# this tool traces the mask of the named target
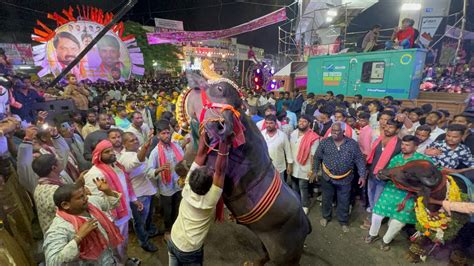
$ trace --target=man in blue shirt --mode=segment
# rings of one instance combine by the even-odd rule
[[[289,124],[295,129],[297,125],[297,117],[295,113],[289,110],[290,106],[291,105],[287,102],[284,102],[282,106],[282,110],[285,111],[286,111],[287,116],[289,120]]]
[[[30,89],[22,80],[16,79],[13,83],[13,96],[17,102],[21,103],[22,106],[19,108],[12,108],[12,113],[17,115],[21,117],[21,119],[29,123],[34,121],[36,116],[33,107],[35,103],[39,102],[43,102],[46,100],[41,96],[34,90]]]
[[[250,117],[251,119],[255,124],[258,123],[258,122],[263,120],[263,118],[262,117],[258,115],[258,112],[256,107],[251,106],[249,107]]]

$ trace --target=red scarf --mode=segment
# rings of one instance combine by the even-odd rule
[[[124,239],[119,230],[101,210],[89,203],[88,206],[88,210],[91,216],[95,218],[106,232],[108,237],[108,242],[107,240],[98,228],[89,233],[79,244],[80,252],[79,259],[86,260],[97,260],[109,244],[113,248],[114,248],[121,244]],[[73,225],[75,232],[78,232],[80,227],[88,220],[79,216],[69,214],[59,209],[57,211],[57,215]]]
[[[373,171],[373,175],[377,175],[379,171],[385,168],[388,164],[391,158],[395,151],[398,140],[397,136],[393,136],[386,145]],[[381,142],[383,138],[383,136],[379,136],[379,137],[373,144],[371,153],[368,159],[368,164],[372,164],[375,154],[377,147]]]
[[[311,147],[315,141],[316,141],[320,138],[319,137],[313,130],[309,129],[308,130],[304,135],[302,139],[298,149],[297,162],[302,165],[305,165],[310,155]]]
[[[165,145],[160,141],[158,145],[159,165],[162,166],[168,162],[165,152]],[[172,149],[177,162],[181,161],[183,157],[180,150],[179,150],[173,142],[170,142],[170,145],[169,145]],[[165,170],[161,172],[162,177],[165,184],[169,184],[171,181],[171,171],[169,170]]]
[[[353,134],[353,129],[348,125],[344,123],[345,126],[343,126],[344,128],[343,127],[344,133],[344,135],[349,138],[352,138]],[[330,136],[331,132],[331,129],[333,128],[329,128],[326,132],[326,135],[325,133],[324,138],[328,138]]]
[[[117,174],[110,165],[106,164],[101,161],[101,154],[105,149],[112,148],[111,142],[107,140],[102,140],[95,148],[92,155],[93,155],[92,161],[93,165],[99,169],[104,176],[111,189],[118,192],[122,194],[119,206],[112,210],[112,214],[115,218],[120,219],[128,215],[129,214],[128,207],[129,203],[126,201],[125,192],[123,187]],[[127,192],[130,198],[135,198],[135,194],[128,175],[124,168],[119,163],[115,163],[117,167],[121,169],[124,174],[126,180],[127,186]]]

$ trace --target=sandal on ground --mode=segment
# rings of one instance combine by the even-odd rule
[[[377,234],[377,236],[373,236],[369,235],[365,237],[364,240],[366,244],[370,244],[374,242],[380,238]]]
[[[391,245],[384,243],[382,240],[382,243],[380,247],[381,250],[384,251],[389,251],[391,247],[389,246]]]

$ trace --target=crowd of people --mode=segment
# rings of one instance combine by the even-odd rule
[[[377,240],[382,221],[386,217],[390,218],[389,227],[382,240],[381,250],[390,250],[390,241],[407,225],[416,225],[414,200],[410,199],[405,203],[407,192],[397,188],[392,182],[383,181],[377,176],[381,170],[401,166],[413,160],[427,160],[447,173],[459,173],[474,181],[474,112],[467,110],[460,114],[451,114],[446,110],[436,110],[429,104],[413,108],[405,108],[391,96],[387,96],[381,101],[364,101],[361,95],[356,94],[352,102],[345,101],[345,97],[329,91],[318,99],[313,93],[309,93],[305,100],[301,92],[292,97],[288,92],[251,93],[247,100],[251,117],[261,131],[267,144],[274,166],[300,197],[304,211],[309,212],[312,193],[321,203],[321,226],[326,227],[334,215],[340,224],[343,232],[349,232],[350,213],[356,198],[361,198],[369,215],[360,227],[369,231],[364,241],[369,244]],[[306,152],[310,154],[307,160],[300,160]],[[472,209],[465,208],[464,212],[472,213]],[[404,208],[400,212],[399,207],[404,202]],[[334,202],[336,207],[333,215]]]
[[[226,164],[223,155],[228,153],[228,143],[220,143],[214,172],[210,174],[201,168],[206,159],[205,137],[201,136],[195,161],[190,168],[183,158],[191,134],[176,121],[175,112],[177,98],[186,84],[186,78],[141,79],[115,83],[78,81],[75,75],[69,74],[62,86],[46,89],[40,80],[34,81],[27,75],[17,75],[2,81],[2,96],[6,95],[0,110],[3,120],[0,124],[0,198],[7,198],[0,217],[8,230],[11,254],[18,260],[39,260],[32,257],[33,244],[42,239],[45,264],[52,265],[73,262],[98,265],[137,265],[141,260],[127,256],[129,224],[133,227],[139,244],[144,251],[156,252],[158,248],[150,239],[162,234],[167,241],[171,265],[179,265],[185,261],[202,263],[203,255],[202,247],[222,191]],[[349,231],[350,212],[358,197],[364,199],[369,215],[362,227],[369,230],[365,242],[371,243],[377,240],[382,218],[390,217],[389,231],[383,236],[382,248],[387,251],[392,239],[406,224],[414,224],[413,199],[409,200],[402,216],[395,210],[406,193],[378,178],[378,171],[419,159],[428,160],[450,173],[462,173],[469,176],[474,164],[472,154],[474,147],[474,114],[469,112],[453,115],[445,110],[433,110],[430,104],[417,108],[402,108],[399,102],[388,96],[381,101],[365,101],[357,94],[353,102],[347,102],[343,95],[335,95],[330,91],[319,100],[314,94],[243,91],[246,96],[243,108],[261,131],[275,168],[299,196],[305,213],[310,212],[312,198],[320,198],[322,205],[321,226],[325,227],[334,215],[345,233]],[[75,112],[52,116],[46,111],[36,109],[34,104],[52,99],[69,99],[75,105]],[[156,222],[155,209],[161,212],[163,227]],[[336,208],[333,216],[334,197]]]
[[[167,77],[111,83],[105,82],[79,82],[74,74],[66,75],[66,83],[46,91],[41,81],[32,81],[28,75],[13,75],[2,79],[2,95],[6,98],[2,106],[2,133],[0,137],[2,152],[2,185],[8,188],[0,191],[12,200],[2,203],[1,219],[10,233],[10,241],[17,241],[22,249],[16,250],[11,246],[11,253],[24,258],[30,262],[44,259],[33,257],[36,240],[42,240],[46,265],[60,265],[71,262],[90,263],[97,265],[137,265],[140,261],[127,255],[129,225],[131,221],[140,246],[147,252],[156,252],[158,248],[149,239],[163,234],[169,238],[178,213],[184,181],[178,183],[178,165],[182,160],[184,147],[190,140],[179,127],[174,117],[175,103],[180,92],[186,84],[184,79]],[[51,116],[48,112],[37,108],[38,103],[57,99],[70,100],[74,107],[73,112]],[[158,197],[165,227],[158,227],[153,219]],[[33,206],[27,202],[28,198],[33,199]]]

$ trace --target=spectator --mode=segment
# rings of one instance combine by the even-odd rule
[[[375,50],[377,50],[377,44],[379,33],[379,31],[381,27],[379,24],[375,24],[377,25],[373,25],[371,29],[364,37],[361,45],[361,49],[363,52],[367,52]]]
[[[335,122],[339,122],[340,125],[344,134],[347,138],[351,138],[355,140],[357,143],[357,135],[355,131],[346,123],[346,118],[347,116],[345,112],[340,110],[336,110],[334,113]],[[324,138],[330,137],[331,136],[331,132],[332,126],[326,132],[324,136]]]
[[[285,176],[286,178],[285,171],[286,171],[290,177],[292,173],[293,163],[293,159],[289,142],[288,137],[284,132],[276,128],[277,122],[277,117],[273,115],[269,115],[265,117],[266,129],[261,132],[267,144],[269,154],[273,164],[276,170],[280,173],[280,177],[286,182]]]
[[[325,97],[324,95],[324,100],[327,100],[325,101],[330,102],[334,100],[334,93],[331,91],[327,91]]]
[[[464,114],[459,114],[454,116],[452,121],[451,124],[456,124],[466,126],[467,130],[463,136],[462,141],[461,143],[465,145],[470,149],[471,153],[473,153],[474,149],[474,135],[472,131],[472,130],[474,123],[474,117],[470,116],[466,113],[462,113]],[[441,141],[445,139],[447,133],[443,133],[438,136],[435,140],[437,141]]]
[[[116,126],[123,130],[126,130],[130,125],[131,124],[128,118],[128,115],[125,107],[121,106],[118,106],[116,110],[116,116],[114,117],[115,123]]]
[[[327,133],[331,127],[333,123],[333,121],[331,118],[332,113],[330,112],[329,108],[325,107],[321,108],[319,112],[320,112],[319,116],[317,116],[317,119],[320,125],[318,129],[317,130],[318,135],[322,137],[324,137]]]
[[[87,113],[87,122],[82,129],[81,133],[83,138],[85,139],[89,134],[100,129],[100,128],[97,122],[97,115],[95,110],[91,109],[89,109],[89,111]]]
[[[84,118],[86,115],[86,113],[89,108],[88,104],[89,104],[88,96],[91,95],[89,91],[83,87],[79,86],[77,86],[77,79],[75,75],[73,74],[68,74],[66,77],[68,84],[65,88],[63,95],[63,97],[72,99],[74,103],[75,106],[83,116]]]
[[[77,163],[80,172],[88,169],[92,166],[84,157],[84,143],[82,137],[75,132],[74,127],[69,124],[69,122],[62,122],[59,128],[59,132],[64,139],[68,145],[70,150],[70,157],[72,154],[72,159],[74,159],[73,163]]]
[[[136,110],[141,113],[143,118],[144,122],[150,129],[153,128],[154,123],[153,119],[156,118],[156,117],[152,115],[152,112],[148,106],[146,106],[145,101],[142,99],[144,98],[138,98],[136,101]]]
[[[426,149],[434,140],[430,137],[431,133],[431,127],[430,127],[427,125],[423,125],[416,128],[415,135],[418,139],[419,140],[419,144],[417,150],[418,153],[424,154]]]
[[[160,201],[163,207],[165,228],[165,237],[169,238],[169,234],[172,226],[178,214],[178,210],[181,199],[181,187],[178,186],[177,182],[179,177],[174,170],[176,164],[183,159],[183,151],[180,146],[172,142],[171,141],[171,134],[169,122],[165,120],[161,120],[157,122],[156,128],[158,135],[159,142],[158,143],[151,153],[148,160],[149,167],[149,175],[158,181],[157,182],[160,194]]]
[[[462,138],[466,130],[466,126],[454,124],[448,127],[445,140],[433,142],[426,150],[425,154],[431,156],[436,166],[443,168],[450,173],[462,173],[474,167],[474,158],[468,147],[461,143],[462,142]],[[458,169],[461,165],[466,166],[462,169]]]
[[[265,117],[269,115],[276,115],[276,110],[275,106],[271,105],[267,105],[264,111]],[[265,129],[266,127],[266,125],[265,120],[262,120],[258,122],[257,121],[256,125],[261,131]],[[279,121],[277,121],[277,128],[280,128],[281,130],[281,122]]]
[[[262,117],[258,115],[258,111],[256,107],[254,106],[249,106],[249,108],[250,116],[253,122],[257,124],[259,122],[263,120],[263,118]]]
[[[441,119],[442,115],[440,112],[436,111],[431,111],[426,118],[426,125],[430,126],[432,130],[431,133],[431,138],[434,139],[435,139],[440,135],[444,133],[444,131],[438,127],[439,120]]]
[[[332,136],[321,141],[314,157],[313,172],[317,174],[319,165],[322,164],[322,177],[321,181],[322,195],[322,214],[323,218],[320,222],[323,227],[326,227],[327,223],[331,220],[334,196],[337,198],[337,207],[336,211],[338,220],[342,227],[343,232],[349,232],[348,224],[349,220],[349,214],[350,196],[352,187],[351,183],[354,176],[353,169],[356,164],[360,177],[358,181],[360,187],[364,187],[365,183],[365,161],[357,142],[350,138],[344,136],[344,131],[340,122],[335,122],[331,128]]]
[[[376,128],[377,130],[379,126],[378,123],[378,118],[379,112],[381,108],[381,105],[379,101],[373,101],[368,104],[368,110],[370,114],[370,127],[375,130]]]
[[[292,152],[294,165],[292,170],[292,189],[300,196],[304,212],[307,214],[309,211],[309,203],[308,187],[309,183],[313,183],[315,179],[316,173],[312,171],[313,167],[313,157],[319,144],[318,135],[311,130],[312,117],[307,115],[302,115],[298,122],[298,129],[291,134],[290,140],[290,144]]]
[[[118,263],[124,264],[135,259],[129,258],[127,254],[128,238],[128,225],[131,215],[130,203],[133,203],[140,211],[143,210],[143,204],[138,200],[130,183],[130,180],[122,165],[116,163],[117,159],[111,142],[107,140],[103,140],[98,143],[94,150],[92,160],[93,166],[84,177],[86,186],[94,196],[102,197],[107,194],[98,188],[101,186],[96,185],[96,179],[105,180],[107,184],[109,184],[112,190],[119,192],[121,195],[119,203],[111,212],[113,221],[124,240],[120,242],[116,249],[116,256],[118,260]]]
[[[12,105],[11,112],[19,116],[20,118],[28,123],[34,122],[36,118],[36,115],[33,108],[35,103],[40,102],[44,102],[44,98],[39,95],[36,91],[31,89],[24,84],[20,79],[14,79],[13,84],[13,91],[12,95],[15,100],[19,105]]]
[[[373,135],[372,129],[369,124],[370,122],[370,114],[364,112],[359,115],[359,123],[360,129],[359,134],[359,138],[358,142],[363,155],[365,156],[365,159],[369,158],[372,149]]]
[[[384,188],[379,200],[376,203],[373,211],[371,225],[368,236],[364,239],[367,244],[372,243],[379,238],[378,234],[383,220],[385,217],[389,217],[388,229],[382,240],[381,249],[387,252],[390,248],[389,245],[401,229],[407,224],[411,224],[415,225],[417,222],[415,212],[414,210],[415,202],[413,198],[408,196],[408,192],[400,189],[395,186],[393,182],[388,181],[386,186]],[[392,158],[387,168],[392,168],[402,166],[411,161],[416,160],[426,160],[432,162],[430,158],[420,153],[416,152],[417,148],[418,140],[415,136],[408,135],[402,138],[401,153]]]
[[[397,27],[395,27],[394,32],[392,35],[391,40],[386,42],[386,49],[391,49],[395,48],[393,43],[396,39],[397,45],[402,49],[408,49],[413,47],[415,39],[415,31],[413,28],[414,20],[407,18],[402,19],[402,24],[401,28]]]
[[[290,106],[288,102],[289,101],[285,102],[284,102],[282,106],[282,111],[285,111],[286,113],[286,115],[289,120],[289,124],[291,125],[292,129],[295,129],[297,125],[297,117],[295,113],[289,110]]]
[[[126,132],[130,132],[134,134],[138,137],[139,143],[141,145],[142,145],[148,141],[148,137],[150,134],[150,129],[146,123],[144,123],[143,117],[141,113],[137,111],[133,111],[130,116],[132,121],[132,122],[129,127],[124,131]]]
[[[107,139],[107,132],[111,127],[110,118],[108,114],[102,113],[98,115],[98,122],[99,130],[93,132],[87,135],[84,142],[84,158],[89,161],[93,160],[92,159],[92,151],[97,144],[102,140]]]
[[[303,104],[301,110],[301,114],[304,114],[312,116],[316,110],[317,108],[316,104],[315,97],[314,93],[309,93],[306,100]]]
[[[291,111],[298,115],[301,113],[302,106],[304,102],[304,99],[302,94],[301,91],[294,91],[295,96],[296,95],[291,105],[290,111]]]
[[[420,108],[414,108],[410,110],[408,116],[411,121],[413,123],[413,127],[416,131],[416,128],[420,126],[420,120],[423,115],[423,110]]]
[[[450,115],[449,111],[441,109],[438,110],[438,111],[442,116],[438,123],[438,127],[444,130],[447,128],[448,124],[448,122]]]
[[[351,104],[350,107],[354,109],[356,109],[362,106],[362,95],[358,94],[354,95],[354,100]]]
[[[80,264],[114,265],[115,261],[113,257],[112,250],[120,245],[124,240],[116,226],[110,221],[106,213],[110,210],[119,202],[120,196],[116,191],[112,191],[104,180],[97,180],[96,178],[95,183],[96,189],[108,197],[105,198],[92,196],[88,198],[83,187],[75,185],[65,185],[60,187],[55,191],[53,196],[55,205],[58,209],[57,214],[45,236],[45,240],[43,246],[45,251],[46,265],[62,265],[74,261]]]
[[[153,222],[153,214],[154,207],[153,200],[154,196],[157,192],[156,188],[148,178],[148,168],[146,158],[146,153],[151,143],[151,138],[146,137],[148,139],[141,147],[137,136],[130,132],[125,132],[122,136],[125,151],[118,157],[118,161],[129,175],[133,189],[137,198],[143,205],[143,210],[139,211],[137,205],[130,205],[133,218],[133,225],[140,245],[146,252],[155,252],[159,249],[149,240],[153,237],[157,236],[159,232]]]
[[[372,210],[379,198],[386,183],[377,178],[379,171],[386,168],[391,158],[400,153],[401,140],[397,136],[397,135],[403,124],[392,119],[386,122],[386,126],[381,127],[383,130],[383,135],[379,136],[377,140],[372,145],[372,150],[368,160],[369,167],[368,182],[368,194],[370,210]]]

